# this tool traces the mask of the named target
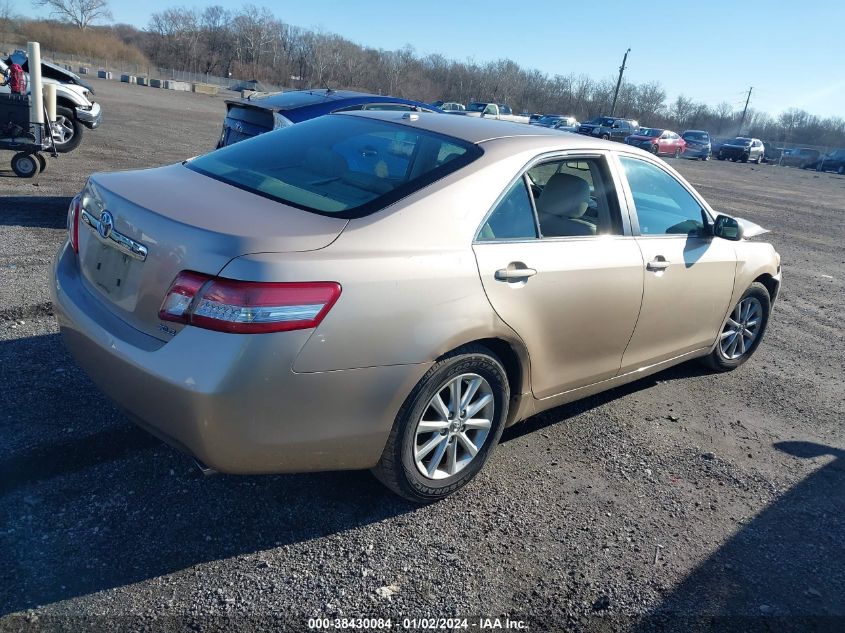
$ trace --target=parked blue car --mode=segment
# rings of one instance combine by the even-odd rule
[[[424,103],[400,98],[343,90],[321,89],[294,91],[261,95],[226,101],[227,111],[217,148],[224,147],[254,136],[334,112],[361,110],[385,110],[441,112],[438,108]]]

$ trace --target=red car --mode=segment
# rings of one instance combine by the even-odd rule
[[[644,149],[651,152],[656,155],[672,155],[677,158],[683,153],[686,147],[686,141],[676,133],[670,130],[651,128],[640,128],[636,133],[625,138],[625,143]]]

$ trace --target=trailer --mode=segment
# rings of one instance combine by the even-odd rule
[[[42,87],[40,68],[40,48],[37,42],[29,42],[28,47],[28,58],[35,61],[31,66],[29,94],[0,94],[0,149],[15,152],[11,160],[11,166],[16,176],[29,179],[34,178],[47,168],[46,152],[54,157],[58,156],[53,137],[51,127],[56,118],[55,111],[55,88],[48,85],[48,96],[45,103]]]

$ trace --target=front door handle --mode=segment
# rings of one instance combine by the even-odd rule
[[[506,268],[495,271],[494,276],[496,280],[510,282],[524,280],[537,274],[538,270],[531,268],[525,267],[524,264],[518,264],[512,263]]]
[[[658,255],[655,259],[647,263],[646,268],[650,271],[662,271],[666,269],[671,263],[662,256]]]

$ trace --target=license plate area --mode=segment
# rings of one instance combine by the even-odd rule
[[[133,267],[141,263],[128,255],[109,245],[92,238],[87,245],[83,268],[90,284],[110,301],[120,305],[124,309],[130,310],[134,308],[136,293],[132,278]]]

